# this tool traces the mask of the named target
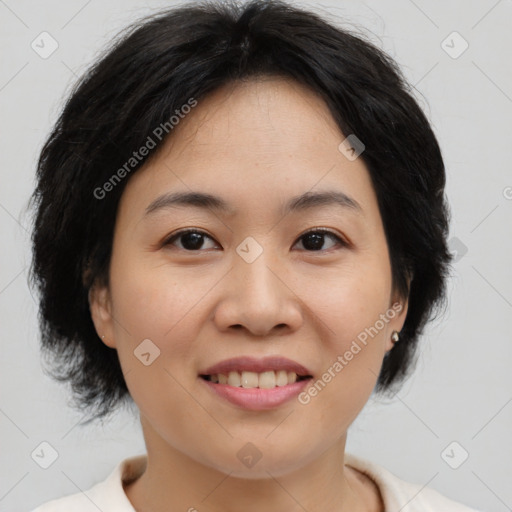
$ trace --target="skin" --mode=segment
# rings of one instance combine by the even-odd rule
[[[136,510],[188,510],[193,506],[200,512],[262,511],[383,511],[381,496],[372,480],[344,464],[346,432],[372,394],[386,351],[392,349],[391,332],[403,328],[408,302],[393,291],[388,249],[377,200],[363,159],[349,160],[337,149],[344,137],[323,101],[310,90],[281,78],[267,78],[226,86],[201,101],[177,127],[156,157],[130,178],[120,202],[115,228],[109,287],[95,286],[90,295],[91,312],[98,334],[108,346],[116,348],[130,393],[138,407],[148,454],[147,471],[124,489]],[[294,399],[270,411],[246,411],[218,397],[197,377],[200,370],[230,357],[281,355],[305,365],[317,380],[348,349],[359,333],[371,326],[398,301],[403,309],[305,406]],[[164,192],[192,190],[211,193],[228,201],[235,211],[231,215],[190,206],[160,209],[146,216],[145,209]],[[333,190],[343,192],[359,203],[361,212],[331,204],[284,215],[279,210],[288,199],[308,191]],[[166,246],[162,241],[183,228],[194,228],[207,233],[200,248],[191,252],[182,236]],[[248,264],[235,250],[248,235],[254,238],[264,250],[254,262]],[[160,350],[160,356],[146,367],[133,354],[143,339],[150,339]],[[320,250],[313,250],[303,235],[314,228],[327,228],[347,244],[325,235]],[[247,442],[252,442],[263,456],[252,468],[245,467],[236,454]]]

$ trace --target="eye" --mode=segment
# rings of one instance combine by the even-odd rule
[[[204,232],[196,229],[186,229],[178,232],[172,235],[164,241],[163,246],[175,245],[174,241],[180,239],[182,240],[180,249],[188,251],[195,251],[199,250],[203,248],[205,238],[212,240],[214,239]]]
[[[321,251],[324,244],[325,238],[329,238],[333,240],[343,247],[347,246],[348,244],[338,236],[332,232],[326,229],[319,229],[317,228],[306,233],[300,236],[299,240],[303,240],[303,246],[308,252],[315,251]],[[332,245],[326,249],[332,248]]]
[[[343,246],[348,246],[346,242],[334,233],[326,229],[318,229],[318,228],[302,234],[299,239],[302,243],[304,249],[309,252],[315,251],[316,252],[330,249],[337,244]],[[204,249],[204,240],[209,239],[213,241],[213,238],[208,235],[204,232],[196,229],[186,229],[173,234],[163,242],[163,246],[177,245],[174,243],[181,240],[181,246],[177,248],[187,251],[196,251]],[[326,249],[324,246],[326,237],[336,242]]]

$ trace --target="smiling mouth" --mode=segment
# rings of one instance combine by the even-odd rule
[[[312,375],[299,375],[292,371],[280,370],[278,371],[266,371],[262,372],[242,371],[231,371],[228,373],[223,373],[207,375],[199,375],[204,380],[216,384],[223,384],[234,387],[250,389],[252,388],[269,389],[277,387],[283,387],[294,383],[312,378]]]

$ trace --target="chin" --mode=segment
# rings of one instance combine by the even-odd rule
[[[231,453],[222,455],[215,459],[215,463],[210,461],[209,465],[218,471],[235,478],[254,480],[285,476],[299,469],[306,464],[309,459],[314,460],[314,454],[300,454],[296,449],[292,448],[284,452],[268,445],[260,451],[252,443],[248,443],[237,449],[235,458],[232,457]],[[218,461],[222,461],[220,465]]]

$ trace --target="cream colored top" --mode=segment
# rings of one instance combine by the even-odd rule
[[[474,509],[449,499],[433,489],[416,484],[405,482],[383,467],[365,459],[346,453],[345,458],[345,464],[352,467],[369,476],[376,484],[382,496],[386,512],[479,512]],[[32,512],[97,512],[136,512],[124,492],[123,483],[135,480],[145,471],[147,456],[141,455],[126,459],[119,463],[109,476],[103,481],[95,485],[84,493],[75,494],[48,502],[36,508]]]

